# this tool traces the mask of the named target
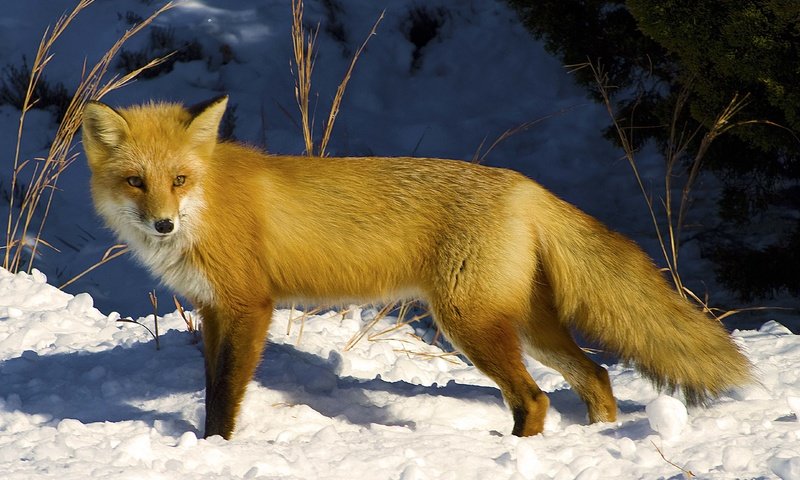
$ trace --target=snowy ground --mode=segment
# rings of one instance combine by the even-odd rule
[[[370,310],[310,317],[287,332],[290,312],[277,311],[265,360],[250,389],[234,441],[198,440],[203,419],[202,349],[176,313],[161,317],[161,351],[142,327],[117,322],[118,314],[140,316],[150,309],[146,294],[158,284],[125,257],[92,272],[63,293],[44,282],[43,274],[0,275],[0,478],[120,479],[172,478],[399,478],[408,479],[561,478],[680,478],[682,472],[659,455],[703,478],[800,478],[800,340],[772,318],[798,329],[797,315],[766,311],[750,322],[754,329],[734,332],[757,367],[762,385],[737,391],[704,410],[692,410],[684,423],[680,406],[659,395],[629,369],[614,364],[609,368],[622,413],[618,425],[586,425],[584,407],[557,374],[532,362],[529,366],[538,383],[550,393],[553,406],[545,434],[530,439],[511,438],[511,417],[494,386],[474,368],[416,339],[408,327],[367,340],[346,351],[345,346],[375,313]],[[305,0],[308,25],[322,24],[314,90],[319,93],[319,111],[324,113],[352,54],[384,7],[387,15],[357,66],[333,136],[333,155],[410,155],[471,159],[483,140],[490,143],[507,128],[562,112],[498,145],[485,162],[520,170],[616,229],[630,235],[655,257],[659,254],[649,217],[628,166],[600,135],[608,116],[573,86],[568,74],[520,25],[502,1],[429,1],[447,11],[440,35],[424,49],[420,68],[411,71],[412,46],[403,34],[413,0],[341,0],[337,16],[346,38],[343,42],[324,27],[332,21],[321,0]],[[290,13],[287,1],[191,0],[160,18],[157,25],[170,28],[178,42],[199,39],[208,58],[177,64],[171,73],[126,87],[105,99],[112,105],[124,105],[156,98],[194,103],[227,91],[237,108],[236,137],[278,153],[302,152],[290,72]],[[87,168],[81,159],[63,175],[43,237],[62,252],[44,251],[36,264],[56,286],[95,262],[114,240],[90,211]],[[60,42],[44,76],[74,89],[85,58],[93,63],[127,27],[128,13],[145,17],[157,2],[121,0],[96,3],[86,10]],[[0,18],[0,65],[19,64],[23,53],[30,60],[44,28],[75,3],[71,0],[7,0]],[[709,264],[700,257],[697,241],[687,240],[682,251],[685,281],[700,294],[710,293],[713,304],[739,306],[717,286]],[[32,110],[26,126],[23,159],[42,155],[55,131],[50,113]],[[0,176],[7,186],[19,111],[0,104]],[[656,198],[664,171],[660,158],[648,150],[639,156],[643,177]],[[692,211],[705,221],[713,220],[715,181],[704,176]],[[169,292],[158,287],[162,313],[172,310]],[[127,48],[135,51],[147,45],[146,32]],[[229,47],[234,59],[225,64],[219,47]],[[393,325],[387,318],[373,328],[378,332]]]
[[[616,424],[586,425],[584,406],[556,373],[531,361],[530,371],[553,400],[544,435],[522,439],[508,435],[513,424],[496,388],[474,368],[417,339],[409,326],[361,341],[349,350],[344,348],[375,312],[328,313],[306,318],[301,337],[298,311],[288,335],[289,310],[277,310],[265,359],[248,391],[239,425],[233,441],[197,439],[202,435],[204,382],[201,349],[177,313],[160,318],[160,351],[144,328],[117,321],[119,314],[106,315],[93,308],[89,294],[69,295],[46,284],[42,273],[13,275],[0,270],[0,470],[6,480],[39,478],[86,479],[302,478],[307,479],[637,479],[680,478],[682,473],[658,454],[701,478],[800,478],[800,338],[773,321],[757,331],[734,332],[758,368],[761,385],[741,389],[703,409],[692,409],[686,419],[683,405],[670,397],[661,397],[632,370],[614,364],[609,370],[621,412]],[[372,334],[390,328],[392,319],[379,321]],[[153,328],[152,317],[140,320]]]

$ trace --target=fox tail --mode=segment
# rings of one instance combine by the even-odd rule
[[[560,322],[574,329],[625,361],[631,363],[660,389],[682,392],[688,405],[704,404],[732,387],[752,382],[750,363],[740,351],[720,322],[709,317],[678,294],[668,283],[649,258],[636,244],[546,191],[541,192],[551,198],[537,203],[542,270],[552,288],[555,307]]]

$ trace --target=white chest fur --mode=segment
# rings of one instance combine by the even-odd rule
[[[178,238],[154,239],[143,238],[129,239],[129,245],[137,258],[156,276],[165,284],[195,303],[211,303],[214,297],[213,289],[207,278],[189,259],[187,253],[189,246],[186,240],[178,236]]]

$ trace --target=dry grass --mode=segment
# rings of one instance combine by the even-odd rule
[[[297,309],[297,305],[293,303],[290,307],[289,319],[288,317],[286,336],[290,336],[292,329],[292,327],[295,322],[300,324],[300,328],[296,342],[299,346],[303,334],[306,322],[310,316],[317,315],[325,311],[332,310],[336,310],[338,314],[344,317],[351,309],[337,309],[329,305],[325,306],[317,306],[301,311],[302,313],[299,318],[294,318],[293,314]]]
[[[315,144],[315,116],[311,108],[312,78],[317,48],[318,27],[312,32],[306,32],[303,21],[303,0],[292,0],[292,35],[294,59],[292,70],[295,77],[295,96],[301,119],[300,128],[303,134],[306,156],[326,156],[334,125],[340,111],[341,103],[358,60],[383,19],[383,11],[373,25],[369,33],[352,57],[347,70],[336,91],[324,125],[319,144]],[[349,350],[370,332],[379,321],[394,311],[398,311],[400,323],[411,304],[411,301],[399,300],[383,306],[374,319],[349,341],[344,349]],[[296,343],[300,344],[305,323],[309,316],[328,310],[335,309],[332,305],[318,306],[306,311],[297,319],[290,317],[287,327],[287,336],[295,323],[300,323],[300,328]],[[289,307],[294,311],[297,305],[293,304]],[[339,310],[343,317],[347,312]]]
[[[424,340],[415,334],[408,332],[409,340],[393,335],[403,328],[430,318],[432,314],[417,300],[399,300],[384,305],[378,310],[377,314],[354,335],[348,341],[344,350],[349,351],[364,339],[370,342],[390,341],[405,344],[418,344]],[[447,351],[434,353],[426,351],[410,350],[406,348],[395,349],[395,352],[426,358],[442,358],[453,363],[457,363],[453,358],[457,356],[459,352]],[[396,314],[397,319],[395,324],[380,331],[374,331],[377,324],[392,313]],[[436,344],[441,335],[437,327],[432,344]],[[422,313],[412,313],[416,309]]]
[[[129,317],[117,319],[117,322],[134,324],[144,328],[153,338],[155,340],[156,350],[160,350],[160,340],[158,324],[158,300],[154,290],[148,293],[148,298],[152,307],[153,311],[154,330],[152,330],[144,324]],[[176,304],[180,304],[179,303],[176,298]]]
[[[348,69],[338,87],[330,107],[327,120],[324,124],[322,136],[319,145],[315,147],[314,137],[315,117],[310,108],[312,76],[316,55],[319,26],[312,32],[306,32],[303,22],[303,13],[304,9],[302,0],[292,0],[292,11],[293,15],[292,32],[294,59],[293,72],[295,76],[295,96],[301,116],[301,127],[305,144],[306,155],[325,157],[335,122],[340,110],[340,106],[356,64],[372,36],[376,34],[379,25],[385,16],[383,11],[374,24],[368,35],[354,54]]]
[[[651,443],[664,461],[668,464],[681,471],[684,478],[693,478],[696,476],[692,471],[678,465],[671,460],[667,459],[661,448],[659,448],[652,440]]]
[[[313,129],[313,118],[310,112],[311,80],[315,59],[316,44],[318,28],[311,34],[306,34],[303,22],[304,5],[302,0],[292,0],[292,12],[293,16],[292,31],[292,37],[294,54],[295,96],[301,116],[301,125],[307,155],[313,156],[314,152]]]
[[[486,142],[486,138],[483,139],[473,155],[471,161],[478,164],[483,163],[488,155],[501,143],[518,134],[524,132],[549,119],[568,113],[581,105],[574,105],[543,116],[537,119],[523,123],[515,127],[510,128],[506,130],[501,134],[484,150],[484,146]]]
[[[159,320],[158,311],[158,299],[155,290],[148,292],[148,299],[153,310],[153,314],[154,330],[152,330],[144,324],[129,317],[117,319],[117,322],[134,324],[144,328],[152,336],[155,341],[156,351],[160,350]],[[195,339],[197,338],[195,332],[191,327],[192,326],[183,309],[176,297],[173,297],[176,305],[179,311],[186,322],[190,332],[195,335]]]
[[[372,321],[348,341],[345,351],[353,348],[359,341],[365,337],[371,342],[389,341],[401,344],[402,348],[395,348],[394,351],[410,357],[419,357],[427,360],[431,359],[440,358],[453,364],[461,363],[457,359],[459,352],[455,351],[445,351],[433,352],[422,350],[410,350],[404,345],[417,345],[424,340],[414,333],[406,333],[409,339],[399,338],[394,335],[402,328],[429,318],[432,314],[424,308],[421,313],[409,316],[413,307],[419,306],[419,302],[404,300],[389,305],[388,308],[384,307]],[[397,321],[394,325],[379,331],[370,333],[379,320],[393,311],[397,311]],[[432,344],[436,344],[441,332],[437,329]]]
[[[348,307],[329,305],[316,306],[305,310],[297,308],[295,304],[291,305],[286,331],[287,336],[291,335],[295,324],[300,325],[294,345],[300,345],[306,321],[312,317],[328,311],[335,312],[335,317],[343,319],[354,310],[375,309],[376,313],[345,344],[344,351],[352,350],[360,341],[378,342],[387,341],[404,345],[418,345],[422,339],[414,333],[404,333],[408,338],[397,335],[399,331],[405,327],[429,318],[431,315],[418,300],[399,300],[379,305],[352,305]],[[453,351],[436,352],[412,350],[403,347],[395,350],[396,352],[426,358],[443,358],[448,361],[457,363],[453,358],[459,354]],[[375,327],[383,319],[390,316],[396,316],[396,322],[389,327],[376,331]],[[432,344],[436,344],[440,334],[437,328],[435,337]],[[294,311],[299,311],[299,315],[295,316]]]
[[[11,184],[12,192],[21,185],[27,185],[17,206],[13,194],[10,201],[2,266],[13,272],[24,270],[30,272],[40,247],[49,245],[42,237],[44,226],[51,208],[60,175],[74,162],[78,154],[73,149],[73,141],[81,123],[83,108],[88,101],[100,99],[108,93],[126,85],[144,70],[162,62],[164,58],[154,60],[143,67],[123,76],[114,75],[106,79],[112,61],[125,42],[152,22],[159,15],[173,7],[172,2],[166,4],[140,23],[125,32],[91,69],[84,63],[80,81],[64,115],[46,157],[21,160],[22,137],[27,112],[36,105],[34,91],[46,67],[53,57],[52,50],[59,38],[79,14],[92,4],[95,0],[80,0],[72,11],[60,17],[53,27],[44,32],[32,65],[30,78],[19,120]],[[27,266],[23,254],[27,251],[28,258]],[[41,210],[42,214],[37,221],[36,213]],[[104,263],[109,260],[105,256],[100,262]]]
[[[688,85],[679,92],[668,129],[669,137],[664,153],[666,164],[664,179],[664,192],[661,201],[666,228],[662,228],[652,197],[645,186],[638,170],[633,136],[636,130],[633,117],[627,119],[628,125],[623,125],[621,119],[617,117],[609,93],[614,87],[607,83],[608,78],[601,65],[588,62],[567,67],[573,71],[586,68],[591,70],[625,157],[631,168],[647,205],[668,272],[678,292],[685,298],[695,302],[718,320],[746,311],[780,309],[772,307],[760,307],[726,310],[710,307],[708,297],[701,298],[684,285],[679,270],[680,244],[692,189],[698,177],[704,158],[715,139],[734,128],[758,124],[786,128],[772,122],[764,120],[735,120],[747,104],[747,95],[742,96],[735,94],[726,107],[721,111],[707,130],[702,125],[690,130],[679,122],[689,99],[690,90]],[[680,177],[676,171],[680,165],[689,164],[682,186],[675,185],[675,179]],[[693,156],[689,156],[689,148],[701,134],[699,146]],[[672,193],[680,189],[680,197],[676,200]]]
[[[184,321],[187,327],[187,331],[192,335],[193,343],[199,343],[201,336],[201,331],[200,324],[191,313],[186,311],[176,295],[173,295],[173,300],[177,311]]]
[[[385,305],[380,309],[373,319],[369,322],[356,334],[348,341],[344,349],[345,351],[349,351],[371,331],[379,321],[389,315],[389,313],[393,311],[398,304],[398,302],[393,302]]]
[[[155,332],[156,350],[160,350],[159,330],[158,325],[158,300],[156,294],[154,290],[148,293],[148,297],[153,309],[154,328]]]
[[[112,246],[107,249],[101,259],[85,269],[81,272],[59,286],[59,289],[63,289],[76,281],[100,266],[129,252],[128,246],[124,244],[118,244]]]
[[[332,129],[339,112],[341,103],[354,69],[356,62],[366,47],[370,38],[376,34],[378,26],[384,18],[385,10],[384,10],[374,24],[368,35],[354,54],[347,71],[344,76],[338,87],[330,109],[328,118],[323,130],[323,134],[318,152],[319,156],[325,156],[327,147],[331,137]]]

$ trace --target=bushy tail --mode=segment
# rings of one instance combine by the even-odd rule
[[[750,365],[719,322],[710,318],[679,295],[667,282],[648,257],[635,243],[612,231],[571,205],[542,190],[536,209],[543,269],[552,288],[560,320],[626,361],[633,363],[641,373],[653,381],[657,387],[672,391],[681,389],[688,405],[703,404],[732,387],[751,382]]]

